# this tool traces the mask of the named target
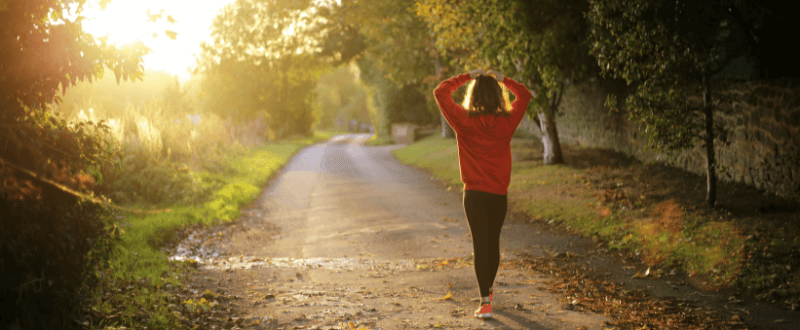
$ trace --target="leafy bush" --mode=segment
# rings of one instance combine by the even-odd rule
[[[46,203],[36,200],[15,201],[6,199],[0,201],[0,268],[0,276],[4,279],[0,287],[0,293],[4,298],[0,304],[0,319],[16,323],[26,329],[35,328],[47,329],[68,327],[79,312],[79,308],[88,298],[86,289],[97,280],[95,269],[107,261],[110,249],[119,236],[120,230],[102,220],[104,213],[99,206],[86,203],[77,203],[76,198],[55,188],[45,187],[42,192],[43,200],[58,201],[54,203]]]
[[[125,112],[94,105],[88,109],[74,112],[72,120],[76,123],[86,123],[101,120],[108,122],[109,129],[103,135],[116,154],[114,167],[108,167],[103,171],[98,191],[119,204],[160,205],[200,203],[208,199],[209,194],[222,186],[220,179],[207,173],[223,174],[232,170],[227,162],[229,156],[242,153],[247,149],[238,140],[251,142],[263,140],[262,132],[257,129],[241,134],[233,134],[240,129],[212,114],[189,115],[175,111],[157,103],[139,107],[128,107]]]
[[[235,182],[226,185],[216,193],[215,199],[205,204],[205,208],[210,211],[207,218],[217,220],[229,222],[239,216],[239,204],[241,200],[246,200],[251,196],[255,196],[260,190],[259,188],[250,183],[244,182]]]
[[[0,278],[4,278],[0,286],[0,293],[4,298],[0,303],[0,319],[25,328],[44,329],[71,327],[73,320],[80,311],[79,307],[87,298],[85,288],[97,279],[95,269],[106,261],[119,233],[116,227],[103,220],[109,216],[104,207],[79,200],[88,198],[92,199],[95,177],[108,162],[111,154],[100,133],[105,131],[104,124],[89,122],[74,125],[43,111],[8,123],[0,134],[0,140],[6,147],[0,153],[0,217]]]

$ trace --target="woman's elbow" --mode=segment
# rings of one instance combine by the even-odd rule
[[[442,89],[438,88],[433,91],[434,97],[437,101],[442,100],[449,96],[446,89]]]

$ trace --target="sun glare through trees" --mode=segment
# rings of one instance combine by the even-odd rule
[[[136,0],[113,0],[104,7],[96,6],[89,7],[85,13],[86,19],[83,24],[86,31],[98,37],[107,35],[110,42],[119,44],[141,42],[153,51],[145,57],[145,66],[153,70],[165,71],[178,76],[182,82],[188,80],[190,67],[194,62],[193,55],[199,51],[199,43],[210,38],[211,21],[220,9],[231,2],[231,0],[199,1],[181,0],[176,1]]]
[[[107,0],[0,0],[0,298],[0,324],[0,329],[272,329],[473,328],[478,325],[467,305],[476,301],[469,226],[464,216],[460,151],[472,132],[511,145],[490,149],[503,152],[503,171],[465,171],[507,181],[509,210],[502,236],[500,283],[515,290],[497,289],[496,328],[743,329],[800,324],[800,203],[800,82],[790,31],[800,31],[789,2],[777,0]],[[498,133],[510,123],[492,114],[460,114],[456,135],[437,104],[464,101],[470,79],[477,79],[477,69],[499,72],[497,81],[480,77],[494,89],[496,82],[533,99],[513,97],[519,128]],[[319,282],[331,273],[347,284]],[[450,95],[432,93],[438,86],[452,87]],[[721,301],[727,311],[710,313]],[[679,294],[678,300],[649,294]]]

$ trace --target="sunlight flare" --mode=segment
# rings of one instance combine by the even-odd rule
[[[84,14],[88,18],[83,24],[86,31],[98,37],[107,35],[110,42],[119,45],[142,42],[153,51],[144,57],[144,65],[150,69],[168,72],[179,77],[182,82],[189,79],[188,69],[194,62],[194,53],[199,52],[199,43],[210,38],[210,26],[218,11],[233,0],[194,1],[186,0],[114,0],[104,10],[94,7],[87,9]],[[153,22],[148,18],[148,13],[153,14],[163,13],[160,19]],[[169,36],[174,31],[174,40]]]

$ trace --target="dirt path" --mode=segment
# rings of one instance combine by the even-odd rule
[[[301,150],[270,183],[257,202],[232,225],[198,230],[183,241],[174,254],[199,260],[198,269],[190,275],[186,296],[195,297],[196,308],[206,310],[185,323],[205,329],[412,329],[575,329],[644,328],[687,329],[797,329],[800,313],[783,310],[762,302],[742,300],[735,291],[702,292],[691,285],[692,279],[673,268],[658,269],[661,275],[633,280],[632,275],[645,272],[648,267],[635,259],[607,251],[602,243],[574,236],[554,226],[511,213],[501,235],[502,266],[495,284],[494,320],[482,321],[472,318],[478,296],[471,258],[471,239],[461,205],[460,192],[450,190],[424,172],[399,164],[390,152],[393,147],[364,147],[365,135],[347,135]]]
[[[501,269],[496,282],[495,319],[484,322],[470,317],[477,304],[477,289],[471,261],[471,240],[461,206],[460,195],[432,181],[426,173],[399,164],[390,153],[391,147],[364,147],[363,142],[368,135],[347,135],[304,149],[271,182],[257,202],[235,224],[196,232],[182,243],[176,253],[199,259],[198,270],[191,275],[189,289],[217,304],[199,325],[205,328],[328,329],[486,328],[497,329],[602,329],[607,318],[601,315],[564,309],[557,296],[544,290],[546,278],[531,275],[513,267]],[[518,252],[546,255],[554,252],[528,245],[516,239],[503,239],[503,260],[513,260]],[[524,230],[527,226],[509,222],[503,234]]]

